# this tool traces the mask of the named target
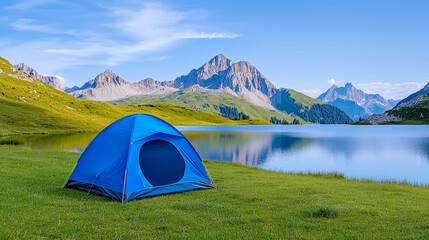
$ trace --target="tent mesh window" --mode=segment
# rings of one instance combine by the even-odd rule
[[[140,151],[139,162],[141,170],[146,179],[154,186],[158,186],[171,184],[175,183],[179,181],[183,178],[185,170],[185,162],[182,155],[179,152],[174,145],[167,141],[163,140],[153,140],[147,142],[141,147]]]

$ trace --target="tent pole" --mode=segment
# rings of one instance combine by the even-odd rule
[[[123,183],[122,198],[122,203],[124,203],[125,188],[126,181],[127,175],[127,168],[125,168],[124,183]]]

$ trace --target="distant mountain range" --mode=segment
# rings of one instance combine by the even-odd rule
[[[86,83],[81,87],[67,88],[58,77],[43,75],[23,63],[15,65],[8,70],[7,61],[1,62],[4,66],[0,69],[0,73],[31,82],[37,79],[73,96],[100,101],[109,101],[114,104],[168,103],[190,107],[199,111],[212,112],[233,119],[261,119],[270,120],[274,123],[299,123],[304,122],[327,123],[343,123],[368,117],[363,123],[371,123],[375,124],[391,122],[413,124],[429,123],[429,84],[415,93],[400,101],[394,100],[387,100],[377,94],[368,94],[348,83],[343,87],[333,86],[315,99],[291,89],[277,88],[249,62],[243,61],[235,63],[220,53],[197,69],[192,69],[188,74],[178,77],[173,81],[157,81],[151,78],[147,78],[135,83],[130,83],[110,70],[105,71]],[[19,101],[26,102],[26,98],[21,97]]]
[[[217,90],[235,95],[245,99],[254,105],[272,110],[276,110],[270,103],[270,98],[274,93],[275,88],[273,84],[248,62],[243,61],[235,63],[227,58],[223,55],[219,54],[199,68],[191,70],[187,75],[180,76],[173,81],[156,81],[150,78],[145,79],[135,83],[128,82],[109,70],[97,75],[95,79],[89,81],[79,88],[74,88],[74,91],[69,91],[70,94],[77,97],[101,101],[111,101],[139,95],[168,95],[176,91],[194,86],[198,86],[202,89]]]
[[[337,107],[343,111],[351,118],[355,121],[360,119],[364,119],[373,114],[377,114],[382,113],[388,110],[393,108],[399,101],[395,100],[387,100],[378,94],[368,94],[359,89],[355,88],[351,83],[347,83],[344,87],[337,87],[335,84],[324,93],[320,95],[317,99]]]
[[[116,101],[117,104],[140,103],[157,102],[169,102],[179,105],[186,106],[203,111],[211,111],[222,115],[226,107],[231,107],[228,112],[242,113],[246,116],[262,118],[266,120],[274,120],[274,122],[305,122],[328,123],[340,123],[351,122],[350,118],[342,111],[334,107],[290,89],[278,89],[259,71],[250,62],[244,61],[234,62],[223,55],[219,54],[197,69],[192,69],[188,74],[178,77],[173,81],[158,81],[148,78],[135,83],[130,83],[110,70],[106,70],[80,87],[67,88],[57,82],[55,77],[36,76],[41,80],[76,97],[100,101]],[[20,71],[30,74],[36,72],[24,64],[17,66]],[[223,99],[228,99],[228,106]],[[198,100],[192,101],[188,100],[193,98]],[[182,91],[188,89],[190,91]]]
[[[165,82],[156,81],[151,78],[147,78],[135,83],[128,82],[110,70],[105,71],[86,83],[81,88],[74,87],[73,91],[67,91],[72,95],[79,98],[83,98],[100,101],[110,101],[133,96],[147,94],[168,94],[176,91],[177,89],[171,87]]]
[[[305,95],[288,89],[278,89],[260,72],[250,63],[246,61],[234,62],[223,55],[219,54],[197,69],[192,69],[188,74],[178,77],[173,81],[160,82],[152,80],[150,85],[146,79],[136,83],[130,83],[108,70],[91,80],[75,91],[69,93],[73,96],[105,101],[111,101],[116,99],[115,103],[120,104],[160,102],[167,102],[190,107],[204,111],[210,111],[222,114],[222,106],[226,106],[236,108],[238,112],[242,112],[252,117],[261,117],[267,120],[276,119],[285,120],[289,123],[294,120],[322,123],[340,123],[351,122],[350,118],[342,111]],[[248,103],[243,103],[243,99]],[[228,99],[228,101],[221,100]]]

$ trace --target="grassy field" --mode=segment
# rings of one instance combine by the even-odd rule
[[[116,106],[106,103],[92,101],[75,98],[66,93],[57,90],[47,84],[37,81],[30,82],[19,79],[13,76],[12,65],[6,60],[0,57],[0,69],[2,69],[2,73],[0,73],[0,135],[5,135],[25,133],[54,133],[88,131],[97,131],[103,128],[112,122],[124,116],[136,113],[144,113],[154,115],[160,117],[174,125],[213,125],[220,124],[224,125],[245,124],[269,124],[269,122],[261,120],[239,121],[235,121],[227,119],[215,114],[197,111],[189,108],[177,106],[169,104],[157,104],[122,106]]]
[[[0,239],[88,239],[291,239],[429,239],[429,188],[390,183],[381,183],[347,180],[338,175],[310,175],[277,173],[226,163],[205,161],[205,165],[217,188],[209,190],[197,191],[139,200],[124,204],[63,187],[80,154],[60,152],[46,152],[11,146],[0,146]]]

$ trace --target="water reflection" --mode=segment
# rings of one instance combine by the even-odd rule
[[[6,137],[0,138],[1,139],[12,139],[17,140],[24,143],[32,148],[46,150],[62,151],[75,152],[82,152],[96,135],[96,133],[79,133],[77,134],[66,134],[50,135],[52,134],[44,135],[29,135]]]
[[[212,128],[205,132],[192,132],[192,130],[202,131],[202,129],[183,128],[184,133],[191,141],[203,158],[235,162],[270,170],[288,172],[339,172],[353,178],[365,178],[377,180],[389,180],[406,181],[414,183],[429,184],[429,126],[372,126],[368,127],[356,126],[318,126],[284,127],[282,132],[277,126],[269,127],[265,130],[261,129],[247,129],[243,131],[237,126],[234,132],[229,128],[220,129]]]
[[[429,126],[378,126],[311,125],[307,126],[248,126],[184,127],[178,127],[195,147],[203,159],[218,160],[239,163],[274,171],[295,172],[339,172],[354,178],[369,178],[377,180],[395,180],[429,184]],[[72,135],[50,135],[28,136],[19,137],[19,140],[34,148],[65,151],[82,152],[96,134],[74,134]]]
[[[204,159],[220,160],[224,161],[240,163],[251,166],[258,166],[262,164],[276,152],[286,149],[292,150],[301,148],[311,140],[285,135],[278,134],[270,132],[184,132],[184,135],[191,141],[193,145]]]

